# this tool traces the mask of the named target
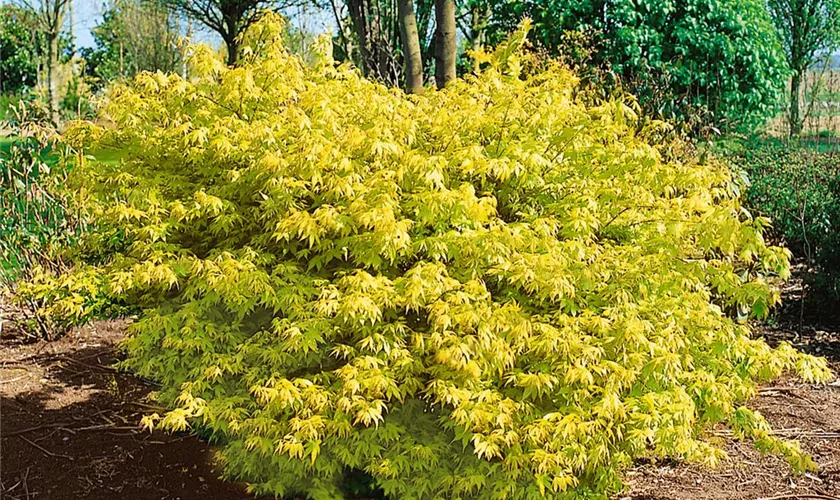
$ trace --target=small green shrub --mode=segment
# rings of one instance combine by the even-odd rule
[[[21,101],[14,109],[15,118],[6,122],[0,122],[0,130],[5,132],[0,150],[0,266],[4,271],[3,275],[10,278],[17,273],[40,263],[42,254],[51,254],[67,230],[64,203],[55,195],[60,190],[55,187],[63,182],[63,166],[54,150],[58,142],[59,136],[46,120],[44,110],[33,104],[27,104]]]
[[[9,135],[4,136],[0,145],[0,293],[6,288],[13,288],[18,280],[32,278],[34,270],[44,265],[52,266],[52,272],[61,271],[61,263],[57,259],[58,249],[64,245],[75,231],[67,217],[65,199],[59,194],[65,177],[63,173],[64,167],[55,151],[60,137],[50,123],[44,110],[33,104],[19,101],[13,109],[14,119],[0,123],[0,129]],[[45,320],[28,322],[27,326],[37,329],[42,336],[51,336],[51,324]],[[32,299],[29,304],[34,304],[38,300]]]
[[[751,209],[773,221],[773,234],[799,257],[818,266],[817,285],[840,297],[840,153],[817,151],[804,142],[769,139],[752,139],[743,145],[735,155],[736,162],[744,168],[751,180],[746,200]]]
[[[125,367],[160,383],[160,399],[171,411],[147,418],[147,424],[176,430],[194,426],[219,443],[227,473],[262,493],[324,499],[341,498],[346,490],[375,488],[394,499],[466,498],[513,499],[603,497],[619,487],[620,470],[639,457],[715,462],[724,454],[701,439],[705,427],[722,421],[766,450],[784,454],[798,469],[815,466],[794,443],[774,439],[763,417],[740,406],[755,393],[756,383],[792,370],[813,381],[830,377],[824,361],[751,338],[748,325],[724,313],[761,316],[779,299],[764,277],[788,272],[788,251],[763,243],[766,219],[747,216],[738,200],[738,183],[724,164],[680,156],[678,145],[657,141],[666,125],[654,122],[639,132],[635,103],[625,96],[590,107],[573,98],[576,78],[557,64],[526,78],[520,74],[522,31],[486,59],[487,70],[422,96],[410,96],[367,80],[321,51],[312,69],[282,49],[282,30],[275,16],[267,15],[247,33],[240,65],[229,69],[207,48],[193,47],[193,79],[147,73],[112,90],[100,116],[113,124],[77,123],[67,131],[68,140],[82,148],[117,147],[126,154],[117,164],[83,163],[76,172],[85,210],[97,227],[79,247],[110,250],[101,263],[57,278],[46,275],[26,293],[48,294],[51,279],[107,291],[143,309],[127,343]],[[79,311],[79,303],[58,297],[53,307]]]

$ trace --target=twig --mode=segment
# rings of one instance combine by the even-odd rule
[[[804,476],[812,480],[816,481],[820,483],[823,483],[824,481],[818,477],[810,473],[805,473]]]
[[[34,431],[48,428],[59,427],[63,427],[69,425],[68,423],[50,423],[23,429],[16,431],[4,433],[4,437],[10,437]]]
[[[102,370],[108,372],[112,372],[117,371],[113,368],[108,366],[102,365],[97,364],[97,365],[88,364],[74,359],[66,356],[56,356],[55,359],[69,362],[92,369],[96,370],[97,369]]]
[[[6,380],[0,380],[0,384],[5,384],[10,383],[27,378],[27,375],[21,375],[23,376],[16,377],[12,379]]]
[[[24,475],[22,479],[23,483],[24,491],[26,495],[26,499],[29,500],[30,496],[30,493],[28,489],[28,477],[30,469],[30,467],[27,467],[27,468]]]
[[[65,458],[72,461],[73,457],[67,455],[54,453],[46,449],[22,436],[18,436],[18,437],[34,447],[38,449],[47,455],[52,457],[56,457]]]
[[[788,394],[795,397],[802,399],[806,401],[812,405],[816,405],[816,403],[807,397],[797,393],[795,391],[799,389],[794,387],[767,387],[762,389],[757,393],[760,395],[769,396],[771,392],[784,393]]]
[[[157,411],[162,411],[166,410],[164,408],[160,406],[141,403],[132,401],[133,402],[129,402],[129,404],[141,407],[146,408]]]
[[[5,488],[2,484],[2,482],[0,482],[0,492],[8,493],[12,491],[20,485],[21,485],[21,480],[18,480],[15,484],[8,488]]]
[[[139,431],[141,430],[139,426],[118,426],[111,424],[104,424],[100,425],[96,425],[72,429],[75,431],[82,431],[105,430],[105,429],[112,430],[132,430]]]
[[[801,388],[789,386],[769,386],[761,388],[759,392],[771,391],[782,392],[790,392]]]

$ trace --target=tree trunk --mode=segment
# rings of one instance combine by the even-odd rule
[[[456,29],[455,6],[454,0],[436,0],[435,5],[436,26],[435,37],[435,59],[436,63],[435,72],[436,85],[439,89],[444,88],[447,83],[456,77]]]
[[[351,18],[354,30],[356,33],[359,45],[359,49],[360,65],[364,76],[370,76],[372,66],[371,62],[370,47],[365,7],[365,0],[347,0],[348,12]]]
[[[399,21],[405,67],[406,89],[407,93],[418,94],[423,92],[423,82],[422,59],[420,48],[418,31],[414,9],[413,0],[398,0]]]
[[[47,33],[48,40],[47,47],[47,84],[48,102],[51,121],[55,124],[58,124],[60,119],[59,113],[58,94],[58,45],[59,31],[52,31]]]
[[[789,117],[790,137],[798,136],[802,130],[802,125],[800,117],[800,92],[802,81],[802,71],[794,71],[791,82],[791,88]]]
[[[472,7],[471,14],[471,28],[470,26],[472,47],[473,52],[478,52],[485,44],[486,32],[486,28],[489,15],[488,9],[484,6],[475,3]],[[477,58],[473,58],[473,71],[477,73],[480,69],[480,64]]]
[[[225,38],[225,42],[227,51],[227,64],[230,66],[234,66],[238,62],[239,50],[239,44],[235,34],[231,36]]]

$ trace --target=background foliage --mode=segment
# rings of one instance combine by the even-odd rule
[[[37,65],[39,49],[36,36],[31,28],[35,21],[29,11],[13,5],[5,4],[0,7],[0,76],[0,91],[12,93],[19,92],[32,86],[37,82]]]
[[[732,154],[735,159],[748,173],[752,182],[747,192],[746,202],[757,212],[773,220],[773,232],[780,241],[785,243],[794,253],[808,264],[818,266],[819,273],[814,276],[821,292],[831,292],[830,301],[840,297],[840,252],[840,240],[836,229],[840,223],[840,154],[832,150],[822,152],[807,144],[786,142],[770,139],[753,139],[741,145]]]
[[[185,35],[178,18],[171,13],[163,3],[143,0],[124,0],[114,5],[103,13],[102,22],[92,30],[95,46],[81,50],[85,61],[85,73],[97,79],[96,83],[99,88],[112,81],[132,76],[142,71],[181,72],[183,60],[181,37]]]
[[[553,0],[547,1],[518,0],[510,2],[492,2],[491,39],[503,38],[515,21],[525,15],[534,19],[533,41],[553,54],[568,50],[567,32],[587,33],[592,45],[590,64],[601,69],[597,74],[599,84],[613,85],[619,83],[638,98],[645,110],[654,116],[688,123],[693,128],[703,125],[731,130],[755,128],[776,110],[786,79],[784,56],[764,4],[761,0]]]

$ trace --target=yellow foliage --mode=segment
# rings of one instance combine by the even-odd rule
[[[811,381],[828,379],[825,362],[751,338],[748,326],[732,318],[763,314],[779,300],[764,276],[788,273],[788,251],[766,245],[761,234],[768,221],[751,217],[739,204],[739,182],[724,164],[674,156],[648,129],[639,130],[634,102],[627,96],[590,107],[575,98],[575,76],[556,65],[534,76],[520,75],[522,32],[492,54],[481,54],[487,69],[438,91],[412,97],[361,78],[355,69],[322,61],[312,69],[281,49],[275,16],[268,16],[251,30],[240,66],[226,69],[208,49],[196,48],[191,60],[197,79],[150,73],[111,90],[101,116],[114,126],[77,123],[67,132],[78,148],[116,147],[127,152],[120,165],[84,164],[75,170],[85,184],[85,204],[99,231],[86,243],[91,249],[120,240],[103,264],[86,271],[107,282],[112,294],[143,309],[126,346],[125,366],[161,383],[161,399],[171,412],[144,421],[172,429],[200,425],[220,441],[229,474],[268,494],[340,499],[345,470],[364,470],[389,497],[403,499],[452,498],[520,499],[601,496],[617,490],[621,468],[638,456],[714,461],[722,455],[698,438],[705,425],[726,422],[800,466],[810,466],[797,447],[771,439],[759,415],[738,409],[759,382],[795,370]],[[61,307],[74,314],[79,308],[72,291]]]

